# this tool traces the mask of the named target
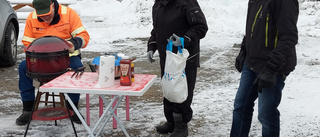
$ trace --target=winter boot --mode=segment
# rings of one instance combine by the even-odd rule
[[[182,119],[182,115],[177,113],[173,113],[175,123],[175,127],[172,134],[168,137],[187,137],[188,135],[188,128],[187,123],[183,123]]]
[[[29,121],[31,117],[33,105],[34,105],[34,100],[30,101],[24,101],[23,104],[23,111],[21,115],[16,119],[16,124],[19,125],[24,125],[28,124]]]
[[[172,123],[166,122],[165,124],[157,126],[156,129],[157,132],[161,134],[165,134],[172,133],[172,131],[173,131],[175,126],[174,123]]]
[[[73,122],[78,124],[82,124],[78,116],[74,113],[70,118],[71,118]],[[65,101],[67,102],[65,103],[67,108],[71,110],[73,110],[73,109],[69,103],[70,102]],[[75,103],[74,104],[78,110],[78,103],[73,102]],[[83,118],[82,114],[81,115]]]

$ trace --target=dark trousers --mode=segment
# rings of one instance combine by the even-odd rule
[[[234,102],[233,119],[230,137],[248,137],[251,125],[254,108],[254,103],[257,98],[258,100],[258,118],[262,126],[262,137],[279,137],[280,133],[280,113],[278,107],[281,101],[282,91],[285,85],[283,76],[277,76],[277,81],[274,87],[268,88],[263,88],[262,93],[258,93],[257,89],[257,85],[252,85],[258,74],[258,73],[254,72],[249,69],[245,62],[241,75],[240,84]]]
[[[193,93],[195,85],[197,73],[197,68],[186,68],[185,71],[187,77],[188,91],[188,96],[186,100],[182,103],[175,103],[168,101],[165,97],[163,101],[164,107],[164,113],[168,123],[174,123],[173,114],[174,113],[178,113],[182,115],[182,119],[184,123],[188,123],[192,118],[193,110],[192,111],[191,105],[193,97]],[[162,72],[162,77],[163,75],[163,70]]]

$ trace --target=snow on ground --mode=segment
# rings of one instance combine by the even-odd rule
[[[195,91],[193,104],[194,114],[193,120],[189,124],[189,126],[199,126],[199,128],[192,128],[192,136],[202,136],[225,137],[229,135],[232,119],[233,102],[239,81],[240,75],[233,67],[233,62],[238,50],[232,47],[234,43],[240,43],[244,34],[245,18],[247,6],[247,0],[198,0],[207,18],[209,29],[207,35],[201,42],[201,55],[207,59],[201,64],[204,71],[208,71],[208,76],[199,76]],[[279,107],[281,114],[281,136],[286,137],[319,137],[320,117],[319,119],[320,111],[318,107],[320,95],[317,91],[319,87],[320,73],[319,62],[320,54],[320,30],[320,2],[304,2],[300,4],[300,13],[298,25],[299,31],[299,42],[297,46],[297,50],[298,64],[295,71],[287,78],[285,87],[283,93],[282,102]],[[114,0],[102,1],[104,0],[82,0],[73,5],[69,6],[76,10],[80,15],[86,28],[91,36],[90,43],[83,51],[102,52],[118,52],[128,48],[132,48],[132,52],[127,54],[139,55],[140,60],[146,60],[145,54],[146,48],[145,42],[131,40],[137,38],[145,38],[149,37],[152,26],[151,13],[151,7],[154,0],[122,0],[121,2]],[[152,103],[142,100],[132,102],[130,110],[132,118],[130,122],[121,119],[129,132],[134,130],[136,134],[131,136],[159,136],[154,131],[154,126],[165,120],[163,115],[161,103]],[[35,121],[31,126],[28,135],[33,137],[52,136],[73,136],[73,131],[67,120],[61,121],[62,125],[54,126],[52,122]],[[20,111],[15,111],[11,112],[0,112],[0,136],[22,136],[26,126],[15,126],[15,119],[20,115]],[[20,98],[8,98],[0,100],[0,109],[7,109],[11,107],[20,105]],[[257,119],[257,113],[255,110],[250,136],[261,136],[261,126]],[[119,129],[112,129],[111,126],[107,126],[104,132],[104,136],[110,136],[115,131],[119,131]],[[86,132],[82,125],[75,125],[79,136],[86,136]],[[92,107],[91,121],[95,121],[98,114],[98,108]],[[20,22],[20,32],[19,43],[21,46],[21,39],[23,32],[24,24]],[[124,109],[122,106],[118,111],[119,115],[125,116]],[[9,91],[2,91],[2,94],[13,94],[18,95]],[[92,102],[97,104],[97,99],[92,98]],[[85,115],[85,108],[79,110]],[[85,96],[81,95],[81,100],[85,100]],[[220,75],[215,80],[215,73]],[[158,80],[155,84],[159,84]]]

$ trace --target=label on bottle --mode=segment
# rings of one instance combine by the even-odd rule
[[[129,73],[130,69],[129,71],[130,67],[130,64],[120,64],[121,74],[120,81],[120,85],[125,86],[130,86],[132,84],[131,80],[131,76],[130,76],[131,74]]]
[[[134,63],[132,61],[131,66],[131,81],[134,82]]]
[[[120,64],[121,70],[121,74],[124,78],[125,77],[128,75],[129,68],[129,64]]]

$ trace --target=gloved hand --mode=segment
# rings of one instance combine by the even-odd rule
[[[253,84],[255,85],[258,84],[258,92],[260,93],[262,92],[262,88],[268,88],[273,87],[276,83],[276,72],[271,70],[272,69],[264,68],[260,74],[258,75]]]
[[[243,49],[241,49],[237,57],[236,56],[235,66],[238,71],[241,72],[244,64],[246,55],[246,51]]]
[[[154,52],[152,51],[148,51],[147,53],[147,57],[150,63],[154,62],[155,60],[154,61],[153,56]]]
[[[169,38],[173,43],[174,46],[181,46],[182,44],[180,38],[180,37],[175,34],[171,35],[173,36],[169,36],[171,37]]]
[[[73,44],[71,43],[73,42],[67,41],[69,45],[69,50],[68,48],[69,52],[69,53],[73,53],[75,50],[75,48]]]

